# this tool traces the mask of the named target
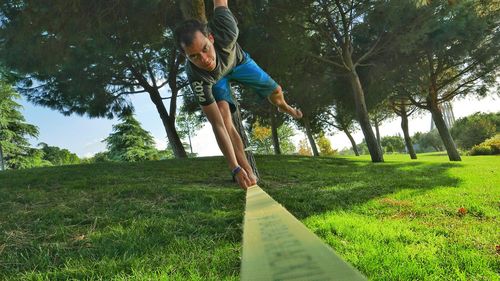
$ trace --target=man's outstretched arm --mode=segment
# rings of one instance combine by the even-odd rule
[[[214,5],[214,9],[218,7],[228,7],[228,1],[226,0],[215,0],[213,1]]]
[[[229,168],[232,170],[239,166],[232,144],[223,120],[219,110],[215,102],[214,102],[206,106],[202,106],[202,109],[212,126],[213,131],[220,149],[227,161]],[[235,176],[237,180],[239,185],[244,189],[249,187],[251,182],[245,170],[242,170]]]

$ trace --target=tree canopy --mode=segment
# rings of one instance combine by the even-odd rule
[[[154,140],[150,133],[142,128],[141,127],[139,122],[134,118],[132,114],[127,114],[120,117],[120,123],[113,126],[113,132],[104,141],[106,142],[108,150],[107,156],[110,160],[117,161],[135,162],[145,160],[158,160],[158,152],[154,146],[155,144]]]
[[[0,149],[3,157],[2,164],[7,168],[14,169],[29,168],[34,166],[34,160],[39,161],[41,156],[31,149],[28,139],[30,137],[38,137],[38,129],[35,125],[28,124],[20,111],[21,106],[17,101],[21,96],[14,91],[10,85],[0,81]]]

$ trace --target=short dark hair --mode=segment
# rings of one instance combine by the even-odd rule
[[[178,25],[175,29],[174,34],[175,40],[177,44],[181,51],[183,51],[183,45],[188,46],[192,44],[194,39],[194,35],[198,30],[204,35],[208,37],[209,33],[207,25],[195,19],[190,19],[192,20],[187,20]]]

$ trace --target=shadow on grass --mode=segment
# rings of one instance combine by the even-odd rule
[[[373,199],[405,189],[410,189],[417,194],[442,186],[455,187],[459,185],[459,179],[450,176],[447,172],[450,168],[459,166],[459,163],[434,163],[416,161],[406,162],[372,163],[366,160],[361,160],[341,158],[320,158],[279,156],[281,157],[267,157],[259,167],[264,180],[261,186],[276,200],[282,204],[299,219],[329,211],[340,211],[347,210]],[[284,162],[291,163],[282,169]]]
[[[211,159],[149,162],[132,164],[104,164],[57,167],[8,172],[0,175],[0,208],[9,212],[0,212],[0,280],[26,279],[31,280],[65,280],[69,279],[108,280],[115,278],[143,278],[150,275],[149,280],[164,279],[168,276],[174,280],[237,280],[239,275],[239,262],[245,194],[231,183],[227,174],[221,177],[216,166],[225,167],[223,159]]]
[[[0,210],[0,222],[0,279],[39,279],[43,280],[86,279],[110,279],[118,277],[150,276],[152,280],[166,275],[175,280],[191,279],[210,280],[237,280],[239,275],[239,262],[245,194],[231,181],[228,173],[220,173],[226,169],[225,159],[218,157],[128,164],[120,163],[109,163],[46,168],[0,173]],[[406,189],[422,192],[441,186],[458,186],[458,180],[449,176],[446,170],[460,164],[414,162],[373,164],[365,160],[279,156],[258,157],[259,169],[263,179],[261,186],[274,198],[300,219],[329,211],[347,210],[372,199]]]

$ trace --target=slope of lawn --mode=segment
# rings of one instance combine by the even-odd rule
[[[225,163],[221,157],[136,163],[107,163],[0,172],[0,280],[239,280],[242,228],[245,193],[230,182]],[[385,155],[386,163],[372,164],[367,157],[316,158],[293,156],[258,156],[257,160],[262,178],[261,187],[371,280],[500,280],[500,252],[495,247],[500,244],[500,156],[464,157],[461,163],[450,163],[443,154],[427,154],[412,162],[407,155]]]

